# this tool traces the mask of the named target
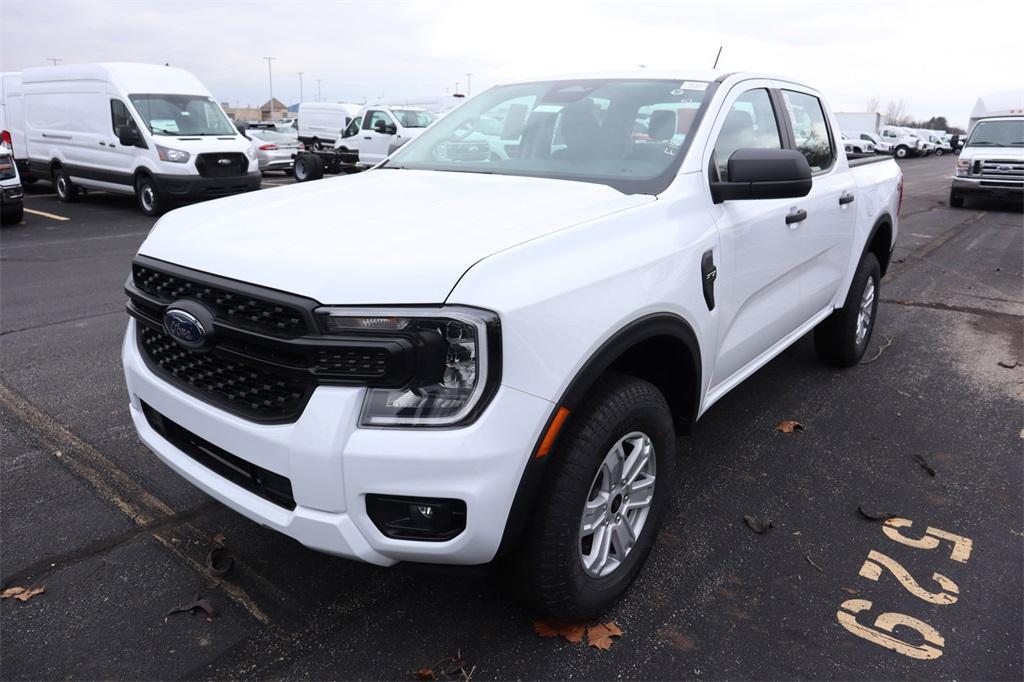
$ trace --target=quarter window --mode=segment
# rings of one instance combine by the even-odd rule
[[[729,157],[737,150],[743,148],[755,148],[782,149],[782,144],[775,113],[767,89],[755,89],[744,93],[734,102],[727,115],[715,146],[716,162],[722,179],[728,182],[727,171]]]
[[[112,129],[116,136],[119,127],[125,126],[134,127],[131,117],[125,104],[121,100],[111,100]]]
[[[783,90],[782,92],[791,121],[797,150],[802,153],[813,171],[821,171],[831,166],[835,156],[821,103],[817,97],[793,91]]]

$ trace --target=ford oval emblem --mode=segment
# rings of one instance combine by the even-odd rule
[[[164,313],[163,323],[166,331],[177,343],[189,348],[197,348],[203,345],[207,336],[207,331],[199,320],[193,315],[183,310],[171,308]]]
[[[218,165],[224,166],[228,166],[232,164],[232,163],[231,159],[227,158],[222,158],[217,161]]]

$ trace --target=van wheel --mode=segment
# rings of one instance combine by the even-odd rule
[[[165,202],[158,190],[153,180],[149,177],[144,175],[140,177],[136,183],[136,195],[139,207],[142,213],[148,216],[155,217],[161,215],[165,208],[164,206]]]
[[[4,206],[0,214],[0,224],[7,226],[8,225],[15,225],[21,223],[24,215],[23,203],[18,203],[15,205]]]
[[[567,424],[552,459],[520,552],[520,568],[538,606],[548,615],[564,622],[577,622],[597,616],[606,611],[626,591],[647,559],[671,496],[676,454],[672,415],[663,394],[649,382],[620,374],[608,374],[593,388]]]
[[[59,201],[70,203],[77,201],[79,197],[79,188],[72,183],[70,177],[63,168],[57,167],[53,173],[53,185],[58,196]]]
[[[944,154],[944,150],[941,148],[936,148],[934,154],[938,157],[942,156]]]
[[[301,154],[295,159],[294,170],[294,174],[296,182],[305,182],[319,179],[323,177],[324,168],[320,158],[312,154]]]
[[[965,201],[964,197],[955,193],[955,192],[951,190],[949,198],[949,203],[950,207],[959,208],[964,207]]]
[[[844,306],[834,312],[817,326],[814,331],[815,349],[819,358],[827,364],[839,367],[853,366],[861,360],[870,341],[876,318],[879,296],[880,266],[874,253],[866,252],[862,258],[855,272]]]
[[[322,149],[322,143],[318,138],[314,138],[310,144],[311,150],[318,151]]]
[[[909,149],[905,146],[901,145],[896,147],[894,154],[896,158],[902,159],[908,157]]]

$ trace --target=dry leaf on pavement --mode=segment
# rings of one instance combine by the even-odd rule
[[[560,636],[572,643],[578,643],[582,641],[586,628],[586,624],[567,624],[549,620],[544,620],[540,621],[534,621],[533,626],[536,633],[541,637],[552,638]]]
[[[45,586],[39,586],[27,588],[16,586],[4,590],[0,595],[1,599],[13,598],[23,602],[27,602],[36,595],[41,594],[45,591]]]
[[[756,518],[749,515],[744,515],[744,521],[750,529],[759,534],[763,534],[773,527],[772,521],[767,517]]]
[[[619,627],[612,621],[607,623],[594,625],[588,628],[587,635],[588,645],[603,650],[609,650],[613,643],[613,638],[620,637],[623,633]]]
[[[431,668],[422,668],[416,671],[416,680],[426,681],[435,680],[436,676]]]
[[[226,543],[226,536],[222,533],[218,532],[212,537],[212,541],[216,544],[223,547]]]
[[[857,510],[861,516],[868,520],[875,521],[885,520],[896,517],[896,514],[889,512],[875,510],[870,508],[866,509],[863,505],[859,505]]]
[[[795,420],[782,420],[777,425],[777,431],[784,433],[791,433],[804,430],[804,426],[799,422]]]
[[[213,604],[207,598],[200,598],[199,592],[194,593],[192,602],[188,604],[171,608],[165,615],[165,621],[170,615],[178,613],[188,613],[193,614],[197,610],[203,611],[206,615],[208,621],[212,621],[216,614]]]

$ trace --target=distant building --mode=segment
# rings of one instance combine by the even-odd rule
[[[231,120],[239,121],[268,121],[272,120],[271,113],[271,101],[268,101],[261,106],[255,107],[250,104],[246,106],[232,106],[227,102],[222,102],[221,105]],[[287,117],[289,107],[274,97],[273,102],[273,120]]]

